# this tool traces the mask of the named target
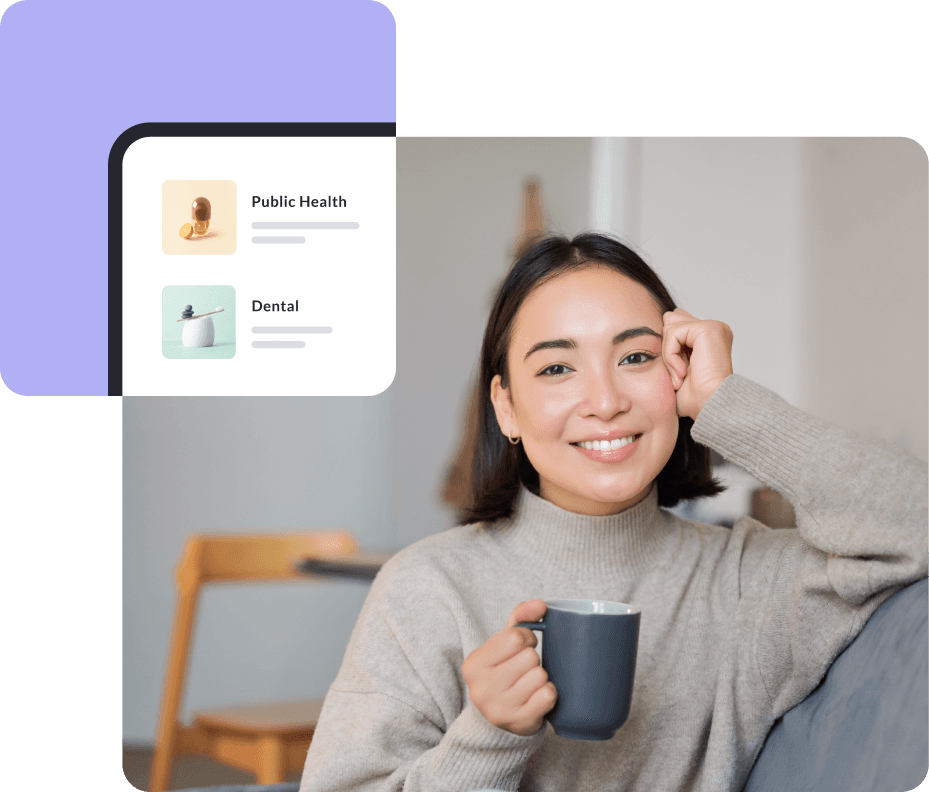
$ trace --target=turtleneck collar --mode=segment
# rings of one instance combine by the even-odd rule
[[[566,511],[522,487],[512,519],[487,528],[491,538],[510,554],[518,558],[549,580],[571,586],[587,581],[595,585],[632,582],[653,569],[664,557],[670,546],[673,532],[673,517],[657,508],[657,487],[653,484],[648,494],[638,503],[618,513],[605,516],[590,516]]]

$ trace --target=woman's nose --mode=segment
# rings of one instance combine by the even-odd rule
[[[592,374],[587,380],[584,408],[585,415],[597,417],[607,422],[617,415],[628,411],[631,407],[631,398],[614,373],[614,371]]]

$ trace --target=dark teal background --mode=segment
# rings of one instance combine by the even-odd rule
[[[902,135],[929,141],[929,106],[925,100],[927,12],[911,4],[767,4],[760,11],[743,4],[598,3],[500,2],[436,3],[432,0],[387,0],[397,20],[397,126],[399,135]],[[0,457],[2,461],[3,594],[6,628],[3,641],[6,733],[2,786],[11,790],[129,790],[120,769],[121,426],[119,398],[21,398],[0,387]],[[4,123],[16,123],[16,108],[4,108]],[[297,79],[298,75],[274,75],[275,79]]]

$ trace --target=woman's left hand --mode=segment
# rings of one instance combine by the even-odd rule
[[[673,385],[677,393],[677,407],[679,415],[696,419],[703,406],[722,381],[733,372],[731,356],[733,334],[728,325],[718,321],[697,319],[682,309],[678,308],[671,312],[664,313],[662,357],[671,375]]]

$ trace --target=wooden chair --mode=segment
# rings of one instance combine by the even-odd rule
[[[281,783],[287,772],[302,768],[322,704],[321,700],[230,708],[197,713],[191,726],[182,725],[178,719],[183,695],[187,662],[197,603],[201,587],[208,583],[230,582],[308,580],[308,576],[295,570],[295,563],[306,557],[346,557],[358,553],[357,543],[349,532],[325,532],[285,535],[256,535],[190,536],[175,574],[178,596],[151,775],[150,792],[163,792],[169,787],[173,759],[179,755],[205,754],[220,762],[255,774],[259,784]]]

